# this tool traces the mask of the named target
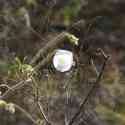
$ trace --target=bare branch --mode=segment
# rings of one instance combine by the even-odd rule
[[[107,62],[109,57],[107,55],[107,59],[106,57],[105,60],[102,66],[102,68],[95,82],[95,83],[88,93],[86,97],[81,104],[79,108],[70,121],[68,125],[72,125],[81,112],[83,108],[84,110],[85,106],[85,105],[90,97],[91,97],[91,95],[93,92],[97,87],[100,81],[102,76]]]
[[[31,81],[31,79],[26,79],[28,80],[24,80],[11,87],[1,96],[0,95],[0,99],[5,99],[9,97],[7,96],[10,96],[14,91],[19,89],[23,87],[25,85],[29,84]]]
[[[32,80],[35,86],[34,86],[36,90],[35,100],[34,100],[39,109],[42,116],[47,124],[48,125],[52,125],[49,121],[47,117],[41,104],[39,100],[39,88],[37,83],[35,79],[32,77]]]
[[[65,40],[69,40],[67,38],[67,32],[63,32],[61,33],[55,38],[51,41],[49,41],[45,47],[41,48],[33,58],[30,63],[32,65],[36,64],[36,63],[39,59],[45,57],[43,56],[47,56],[45,55],[49,53],[59,46],[61,45],[59,44],[62,44]]]
[[[10,87],[6,84],[1,84],[0,87],[1,89],[3,87],[9,89]]]
[[[47,117],[44,112],[43,108],[40,102],[38,100],[37,104],[43,117],[47,124],[48,125],[52,125],[49,121]]]
[[[55,51],[51,52],[53,53],[48,54],[46,58],[39,62],[34,68],[35,71],[37,71],[41,68],[45,66],[51,59],[52,57],[55,53]]]
[[[94,65],[94,60],[92,58],[90,59],[91,63],[92,66],[94,71],[95,71],[97,77],[99,74],[99,73],[97,69],[95,63]]]
[[[24,109],[18,105],[16,104],[14,104],[15,108],[22,112],[27,118],[28,118],[36,125],[38,124],[36,120],[30,115],[32,114],[30,114]]]

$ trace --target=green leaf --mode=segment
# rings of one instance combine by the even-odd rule
[[[78,43],[79,39],[73,35],[68,33],[67,36],[68,40],[69,38],[70,43],[75,44],[73,45],[78,45]]]

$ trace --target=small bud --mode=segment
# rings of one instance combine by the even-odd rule
[[[79,45],[78,44],[79,39],[73,35],[71,34],[67,34],[67,36],[70,42],[75,45]]]
[[[0,108],[5,108],[7,104],[4,100],[0,100]]]
[[[15,113],[15,107],[13,103],[8,103],[6,107],[5,108],[6,110],[13,114]]]

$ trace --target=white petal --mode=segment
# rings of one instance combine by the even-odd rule
[[[59,49],[59,51],[58,49],[53,58],[53,64],[57,71],[64,72],[70,70],[73,64],[73,53],[71,51]]]

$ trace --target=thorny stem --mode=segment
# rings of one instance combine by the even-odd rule
[[[102,66],[102,68],[95,82],[95,83],[88,93],[86,97],[81,104],[79,108],[70,121],[68,125],[72,125],[81,112],[81,110],[85,108],[85,105],[90,97],[91,97],[91,95],[93,92],[97,87],[100,81],[102,76],[107,62],[109,58],[110,57],[106,56],[105,60]]]

